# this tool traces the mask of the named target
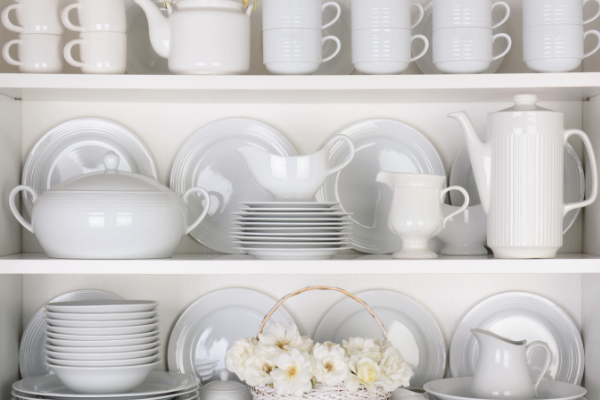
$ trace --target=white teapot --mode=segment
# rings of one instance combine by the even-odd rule
[[[181,0],[177,2],[175,12],[169,0],[165,2],[169,16],[165,17],[151,0],[134,0],[144,11],[148,19],[151,44],[158,55],[168,59],[169,70],[176,74],[243,74],[248,72],[250,67],[250,17],[257,5],[257,0],[254,0],[254,7],[249,7],[248,0],[244,0],[244,5],[232,0]]]

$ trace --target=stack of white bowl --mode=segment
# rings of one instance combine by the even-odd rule
[[[160,361],[158,352],[160,348],[156,302],[147,301],[103,300],[56,303],[46,304],[46,341],[47,365],[68,388],[78,393],[95,394],[112,394],[128,392],[141,384]]]
[[[323,259],[330,258],[342,250],[349,249],[351,219],[350,214],[343,211],[339,203],[293,202],[248,202],[240,204],[240,211],[234,213],[233,223],[235,227],[232,233],[232,238],[239,249],[257,258],[264,259]]]

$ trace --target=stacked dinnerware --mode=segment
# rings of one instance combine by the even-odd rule
[[[158,352],[160,346],[156,302],[148,301],[103,300],[54,303],[45,305],[47,366],[66,387],[78,393],[93,394],[111,394],[127,392],[139,386],[160,361]]]
[[[535,72],[569,72],[579,67],[583,59],[589,57],[600,49],[600,32],[593,30],[584,31],[583,25],[590,23],[600,16],[600,8],[593,17],[587,20],[583,21],[583,5],[589,0],[523,0],[523,57],[528,68]],[[584,54],[584,40],[589,34],[597,37],[598,43],[592,51]]]

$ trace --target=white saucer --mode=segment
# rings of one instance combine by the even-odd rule
[[[274,248],[255,248],[249,249],[240,247],[239,249],[244,251],[248,254],[258,259],[273,260],[307,260],[328,259],[339,253],[341,251],[351,249],[351,247],[341,247],[333,249],[324,249],[312,248],[308,249]]]
[[[322,31],[322,37],[332,35],[337,37],[341,43],[341,51],[331,60],[321,64],[319,68],[313,75],[350,75],[354,70],[352,60],[351,23],[351,0],[338,0],[337,2],[340,6],[342,12],[340,19],[331,26]],[[333,20],[337,11],[334,7],[327,7],[323,13],[323,23]],[[323,56],[326,57],[334,52],[336,44],[332,41],[327,41],[323,47]],[[322,0],[323,5],[331,0]]]

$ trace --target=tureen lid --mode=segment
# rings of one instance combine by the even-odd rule
[[[100,172],[96,172],[80,175],[63,182],[51,188],[50,191],[116,191],[139,192],[171,192],[171,190],[154,179],[138,174],[134,173],[119,171],[118,168],[120,161],[120,157],[115,153],[111,151],[105,155],[103,159],[105,171]]]
[[[535,95],[527,94],[523,94],[514,96],[513,101],[515,103],[512,107],[499,111],[502,112],[529,111],[547,111],[554,112],[551,110],[547,109],[537,106],[538,97]]]
[[[237,397],[242,398],[246,398],[246,394],[249,390],[248,386],[239,382],[228,380],[229,374],[228,370],[222,369],[219,373],[220,380],[211,382],[204,385],[199,388],[203,392],[217,392],[220,394],[229,394],[228,398],[232,398]]]

